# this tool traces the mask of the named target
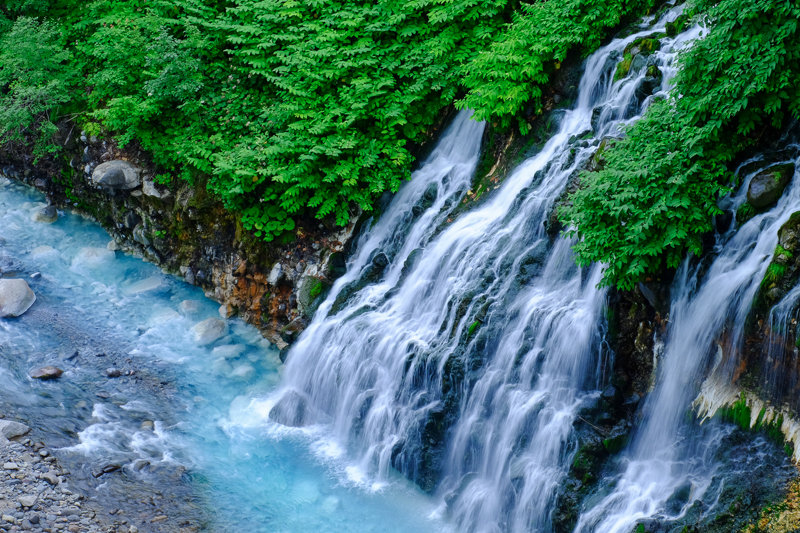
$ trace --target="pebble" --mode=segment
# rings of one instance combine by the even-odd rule
[[[69,475],[57,463],[57,459],[46,450],[44,444],[19,435],[8,441],[0,433],[0,522],[0,533],[21,531],[99,533],[129,531],[125,518],[120,514],[112,518],[107,511],[93,508],[93,504],[64,487],[69,478],[60,478]],[[27,432],[30,428],[21,424],[12,428],[14,433]]]

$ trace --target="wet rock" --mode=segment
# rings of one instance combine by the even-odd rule
[[[48,224],[56,222],[58,218],[58,213],[56,207],[51,205],[47,205],[34,211],[32,219],[37,222]]]
[[[373,258],[372,263],[375,267],[379,269],[383,269],[389,264],[389,260],[386,254],[382,252],[380,252]]]
[[[289,391],[281,397],[269,413],[269,418],[274,421],[280,424],[291,427],[301,427],[308,423],[309,408],[307,400],[300,393],[293,391]]]
[[[9,420],[0,420],[0,437],[7,439],[13,439],[25,435],[31,430],[27,425],[17,422]]]
[[[210,344],[227,334],[228,330],[227,322],[221,319],[215,318],[209,318],[195,325],[192,330],[194,334],[195,341],[201,345],[205,345]]]
[[[756,210],[763,210],[775,204],[794,175],[795,167],[794,163],[787,163],[772,166],[760,172],[752,178],[749,186],[747,195],[748,203],[753,206]]]
[[[116,368],[110,368],[106,369],[106,376],[109,378],[117,378],[121,376],[122,375],[122,371],[120,369]]]
[[[201,302],[197,300],[183,300],[179,305],[180,312],[186,315],[190,315],[199,313],[201,309]]]
[[[141,185],[141,170],[127,161],[114,160],[98,165],[94,170],[91,177],[92,183],[103,188],[113,190],[129,190],[137,188]]]
[[[23,314],[32,306],[36,299],[36,296],[25,281],[21,279],[0,279],[0,318],[17,317]]]
[[[35,379],[46,380],[50,380],[59,378],[63,374],[63,370],[57,367],[53,366],[46,366],[35,370],[30,373],[30,377]]]

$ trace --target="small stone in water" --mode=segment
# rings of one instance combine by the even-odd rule
[[[117,378],[121,376],[122,374],[121,370],[117,368],[108,368],[107,370],[106,368],[106,373],[107,377],[112,378]]]
[[[57,379],[63,374],[63,370],[57,367],[53,366],[46,366],[30,372],[30,378],[45,380]]]

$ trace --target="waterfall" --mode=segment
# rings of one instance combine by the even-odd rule
[[[571,429],[580,410],[596,401],[604,377],[603,318],[605,291],[597,288],[602,267],[576,268],[569,239],[549,236],[545,226],[568,182],[590,159],[603,137],[618,135],[623,125],[637,119],[650,98],[641,91],[648,65],[640,65],[621,81],[613,78],[624,49],[636,39],[659,32],[680,13],[677,7],[657,22],[647,21],[635,33],[601,48],[587,60],[575,106],[561,114],[557,133],[505,180],[501,187],[468,211],[458,209],[475,172],[483,127],[462,111],[432,154],[397,195],[375,225],[362,235],[347,269],[289,353],[280,391],[250,403],[254,415],[269,413],[270,423],[304,427],[344,451],[349,478],[379,488],[395,468],[441,497],[444,514],[457,525],[458,531],[537,531],[550,529],[550,516],[560,483],[568,470],[575,447]],[[664,73],[658,94],[667,90],[675,51],[699,34],[694,30],[665,40],[649,61]]]
[[[577,531],[629,532],[640,519],[656,516],[667,520],[681,517],[696,499],[714,500],[704,496],[715,472],[712,455],[723,428],[703,431],[686,418],[709,365],[713,376],[729,383],[743,339],[746,319],[757,290],[771,260],[778,241],[778,230],[800,206],[800,185],[796,176],[775,207],[718,236],[712,264],[692,264],[688,258],[677,275],[672,288],[672,300],[664,349],[661,355],[656,389],[648,396],[643,412],[643,420],[623,461],[622,473],[614,482],[615,488],[580,518]],[[733,196],[723,201],[723,206],[734,210],[745,201],[749,183],[757,172],[745,176],[740,190]],[[687,496],[677,505],[667,505],[682,491]]]

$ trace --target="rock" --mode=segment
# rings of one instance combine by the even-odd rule
[[[754,176],[751,181],[748,189],[747,198],[749,203],[758,210],[763,210],[775,204],[794,175],[795,167],[794,163],[787,163],[772,166],[765,169]]]
[[[36,296],[25,281],[21,279],[0,279],[0,318],[13,317],[17,317],[23,314],[32,306],[36,299]]]
[[[30,428],[24,424],[18,422],[7,420],[0,420],[0,436],[6,439],[13,439],[27,434],[30,430]]]
[[[247,347],[244,345],[239,344],[237,345],[224,345],[216,347],[212,350],[212,354],[217,357],[221,357],[227,359],[234,359],[239,357],[246,351]]]
[[[144,226],[140,223],[133,229],[132,233],[134,241],[135,241],[145,246],[149,246],[151,243],[146,234]]]
[[[270,420],[289,427],[301,427],[308,423],[309,408],[307,400],[300,393],[293,391],[289,391],[281,397],[271,410],[268,416]]]
[[[123,218],[123,224],[126,228],[131,230],[137,226],[142,220],[140,216],[136,212],[132,211],[128,211]]]
[[[283,266],[279,263],[275,263],[269,273],[267,280],[268,284],[275,286],[280,279],[283,272]]]
[[[127,161],[118,160],[114,160],[98,165],[91,174],[91,180],[94,184],[110,190],[129,190],[137,188],[141,185],[141,170]]]
[[[209,318],[195,325],[192,329],[195,339],[198,344],[205,345],[210,344],[227,334],[228,328],[227,322],[221,319],[215,318]]]
[[[59,378],[63,374],[63,370],[57,367],[53,366],[46,366],[30,372],[30,376],[31,378],[43,380],[50,380]]]
[[[190,315],[198,313],[201,309],[201,302],[197,300],[183,300],[179,305],[180,312],[186,315]]]
[[[135,282],[123,289],[123,292],[128,295],[135,295],[159,290],[165,288],[161,276],[155,275],[139,281]]]
[[[152,178],[146,175],[142,182],[142,191],[144,195],[157,199],[163,199],[169,197],[170,193],[168,191],[164,192],[160,192],[156,187],[154,182]]]
[[[46,472],[39,477],[44,480],[51,485],[54,486],[58,485],[60,481],[58,476],[55,473],[51,472]]]
[[[58,213],[55,207],[51,205],[48,205],[34,211],[33,216],[33,220],[36,222],[44,223],[48,224],[53,223],[58,219]]]
[[[121,370],[117,368],[109,368],[107,369],[106,370],[106,376],[110,378],[117,378],[121,376],[122,374]]]
[[[34,506],[38,497],[37,495],[23,495],[25,496],[20,496],[18,500],[21,505],[26,508],[29,508]]]
[[[5,462],[3,465],[3,469],[6,470],[19,470],[19,466],[17,463],[11,462]]]
[[[386,254],[382,252],[380,252],[373,258],[372,263],[376,268],[383,269],[389,264],[389,260]]]

